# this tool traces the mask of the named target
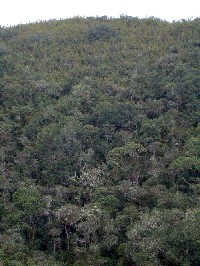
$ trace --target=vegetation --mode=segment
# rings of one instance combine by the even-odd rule
[[[199,123],[200,111],[200,19],[186,20],[171,23],[154,18],[139,19],[126,16],[117,19],[104,17],[90,18],[75,18],[57,21],[53,20],[7,28],[0,27],[0,130],[1,159],[0,171],[0,265],[7,266],[85,266],[91,265],[142,266],[200,266],[200,197],[200,127]]]

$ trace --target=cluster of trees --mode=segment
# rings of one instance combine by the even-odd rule
[[[55,20],[0,29],[0,143],[1,147],[0,176],[0,265],[9,266],[33,266],[52,265],[86,266],[90,265],[145,266],[169,266],[173,265],[194,266],[200,265],[200,197],[200,162],[200,50],[199,45],[200,19],[168,23],[155,18],[141,19],[123,16],[117,19],[104,17],[94,18],[77,18],[55,21]]]

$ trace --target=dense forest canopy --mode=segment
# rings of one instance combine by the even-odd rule
[[[0,182],[0,266],[59,266],[63,265],[74,266],[102,265],[115,266],[200,266],[200,182],[200,19],[176,21],[171,23],[154,18],[140,19],[121,15],[119,19],[103,17],[75,18],[59,21],[53,20],[5,28],[0,26],[0,143],[1,147]]]

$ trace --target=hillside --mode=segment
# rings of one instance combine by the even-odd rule
[[[6,28],[0,26],[0,143],[1,147],[0,188],[0,265],[7,266],[90,266],[183,266],[200,266],[200,188],[200,19],[186,20],[171,23],[154,18],[139,19],[126,16],[117,19],[104,17],[90,18],[77,17],[61,21],[52,20]]]

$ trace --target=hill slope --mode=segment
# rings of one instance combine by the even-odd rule
[[[97,18],[76,18],[58,21],[50,21],[7,28],[0,28],[0,124],[1,164],[0,187],[0,258],[4,266],[19,265],[140,265],[200,265],[199,242],[199,218],[200,128],[199,124],[200,106],[200,19],[169,23],[155,18],[141,19],[123,16],[119,19]]]

